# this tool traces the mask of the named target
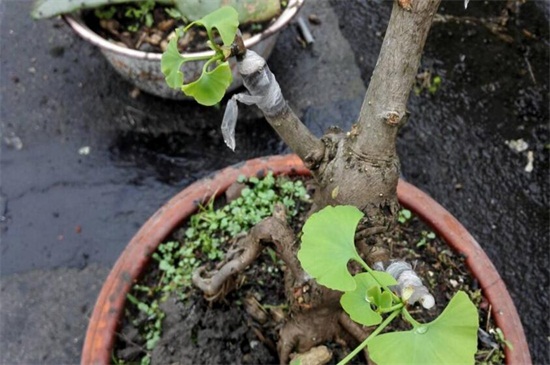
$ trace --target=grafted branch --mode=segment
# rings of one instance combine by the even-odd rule
[[[323,143],[309,131],[292,110],[284,98],[277,81],[263,58],[251,51],[247,51],[238,58],[238,63],[239,71],[243,79],[243,83],[250,93],[251,97],[256,99],[254,102],[262,111],[267,120],[281,138],[302,160],[306,161],[312,157],[312,151],[323,151]],[[323,154],[321,152],[316,155]]]

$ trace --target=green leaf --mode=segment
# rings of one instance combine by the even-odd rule
[[[389,286],[394,285],[398,282],[389,274],[384,272],[375,272],[374,276],[369,273],[360,273],[353,277],[356,285],[355,290],[344,293],[340,301],[342,307],[355,322],[368,326],[375,325],[381,323],[382,319],[381,315],[375,312],[371,306],[373,304],[380,308],[382,297],[386,306],[386,300],[383,294],[388,294],[390,303],[386,308],[390,306],[392,301],[390,292],[381,293],[380,285]]]
[[[369,354],[372,360],[378,365],[393,364],[441,364],[474,364],[474,358],[477,348],[478,314],[475,306],[464,292],[459,291],[452,299],[441,315],[432,322],[417,327],[410,331],[383,334],[372,338],[368,346]]]
[[[363,216],[362,212],[353,206],[328,206],[311,216],[304,225],[300,249],[298,253],[298,257],[304,270],[321,284],[331,289],[343,291],[350,291],[356,288],[355,280],[349,272],[347,265],[350,259],[361,261],[355,247],[354,238],[357,225]]]
[[[183,17],[182,13],[177,9],[175,8],[164,8],[165,12],[172,18],[177,19],[179,19]]]
[[[384,291],[381,295],[377,304],[379,308],[386,309],[391,307],[393,303],[392,296],[390,292],[386,291]]]
[[[377,285],[375,285],[371,287],[367,291],[366,297],[368,301],[372,304],[377,303],[380,301],[381,293],[381,288]]]
[[[177,48],[177,36],[176,38],[171,39],[168,45],[166,50],[163,54],[161,60],[161,70],[165,77],[166,82],[168,86],[175,89],[179,89],[182,87],[184,78],[183,72],[180,69],[182,65],[186,60],[183,56],[181,56]]]
[[[182,85],[182,90],[186,95],[194,97],[198,103],[207,106],[211,106],[217,104],[223,97],[227,88],[228,88],[232,81],[232,73],[228,61],[221,63],[213,70],[209,71],[203,70],[203,72],[198,80],[189,84]]]
[[[211,33],[212,29],[216,28],[225,46],[230,46],[234,39],[239,24],[237,11],[233,8],[228,6],[224,6],[207,15],[200,19],[189,24],[185,29],[186,30],[196,24],[204,26],[209,34]]]
[[[174,266],[165,260],[161,260],[159,263],[159,269],[163,271],[169,272],[173,272],[175,268],[174,267]]]
[[[160,335],[159,333],[155,333],[152,338],[147,341],[146,344],[146,348],[149,350],[153,350],[160,339]]]

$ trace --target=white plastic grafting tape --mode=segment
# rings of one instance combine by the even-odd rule
[[[418,302],[425,308],[428,309],[432,308],[435,304],[435,300],[428,290],[423,284],[421,280],[414,271],[409,263],[402,261],[394,261],[384,270],[397,280],[398,293],[401,297],[404,300],[411,304]]]
[[[235,137],[235,131],[238,115],[238,106],[237,101],[248,105],[256,104],[266,116],[272,116],[281,111],[285,104],[279,85],[273,74],[269,69],[264,59],[253,51],[248,50],[241,61],[238,62],[239,71],[243,79],[244,86],[248,89],[249,93],[241,93],[233,95],[227,104],[224,114],[221,127],[223,137],[226,145],[234,151],[236,146]]]

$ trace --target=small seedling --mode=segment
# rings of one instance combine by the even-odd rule
[[[398,214],[398,221],[399,223],[404,224],[409,221],[412,217],[412,214],[410,210],[405,209],[401,209]]]
[[[407,308],[411,304],[416,288],[411,286],[399,289],[400,295],[396,295],[396,289],[400,284],[393,276],[386,272],[373,270],[363,260],[356,250],[354,241],[355,229],[364,214],[354,206],[328,206],[310,217],[304,225],[301,246],[298,257],[305,271],[321,284],[331,289],[343,292],[340,302],[343,308],[355,322],[365,326],[378,326],[365,341],[339,363],[344,364],[348,362],[367,345],[370,358],[379,365],[390,364],[473,364],[477,346],[478,315],[476,308],[465,292],[460,291],[456,293],[440,316],[430,323],[419,323],[411,315]],[[380,333],[399,315],[413,327],[410,331]],[[353,275],[349,272],[348,265],[350,260],[360,265],[366,271]]]
[[[105,6],[107,7],[99,8],[94,10],[94,15],[99,19],[104,19],[109,20],[107,19],[112,19],[113,17],[116,13],[116,8],[113,6]]]
[[[138,308],[140,312],[146,315],[146,319],[141,319],[139,318],[134,320],[134,324],[137,328],[141,326],[146,341],[145,348],[147,351],[151,351],[156,345],[160,339],[162,331],[162,322],[165,316],[164,312],[160,309],[158,300],[153,301],[149,304],[141,301],[131,294],[127,294],[127,299]],[[140,362],[141,365],[146,365],[150,364],[151,357],[147,352]]]
[[[505,339],[504,335],[501,329],[497,327],[494,331],[494,335],[499,343],[503,344],[507,347],[513,350],[513,346],[511,342]],[[490,330],[490,333],[492,333],[493,331]]]
[[[124,14],[127,19],[133,20],[133,24],[130,25],[126,28],[131,32],[135,32],[139,30],[140,24],[144,24],[148,28],[152,27],[154,20],[152,12],[155,6],[155,0],[147,0],[140,3],[136,6],[131,6],[127,7]]]
[[[165,12],[171,17],[175,19],[180,19],[184,17],[184,15],[176,8],[165,8]]]
[[[420,95],[424,90],[428,91],[430,94],[434,95],[439,89],[442,83],[442,78],[438,75],[433,75],[431,71],[425,71],[419,74],[418,74],[416,78],[416,82],[414,86],[414,91],[416,95]]]
[[[421,247],[425,246],[429,241],[435,239],[436,237],[435,232],[421,231],[421,237],[419,241],[417,242],[416,247],[420,248]]]

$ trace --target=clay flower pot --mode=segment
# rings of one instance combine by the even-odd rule
[[[297,155],[287,155],[254,159],[222,170],[190,185],[170,200],[153,215],[141,228],[122,253],[106,280],[97,300],[87,331],[81,361],[82,365],[99,364],[109,364],[118,326],[123,314],[127,294],[146,266],[152,254],[161,242],[188,217],[196,211],[198,204],[223,193],[240,176],[262,176],[268,171],[281,175],[310,175]],[[528,347],[522,326],[514,304],[501,278],[488,257],[476,241],[452,215],[426,194],[407,182],[400,180],[398,187],[398,198],[402,205],[413,212],[445,240],[450,247],[466,257],[466,264],[477,279],[492,307],[492,316],[497,325],[503,332],[506,339],[513,344],[513,350],[505,348],[506,364],[530,364],[531,360]]]
[[[97,46],[108,61],[120,75],[140,89],[151,94],[165,98],[174,99],[188,99],[180,90],[175,90],[168,87],[162,74],[160,65],[162,53],[147,52],[126,48],[105,39],[90,29],[78,15],[64,15],[64,19],[75,32],[84,39]],[[289,0],[287,6],[281,14],[268,28],[244,41],[245,47],[254,51],[264,58],[268,59],[275,45],[279,33],[294,17],[303,4],[304,0]],[[184,64],[182,69],[186,76],[186,82],[192,82],[199,78],[205,61],[189,61]],[[229,60],[233,75],[233,82],[227,91],[232,91],[242,85],[242,80],[236,66],[235,60]],[[183,53],[183,57],[192,58],[214,55],[213,50],[199,52]]]

